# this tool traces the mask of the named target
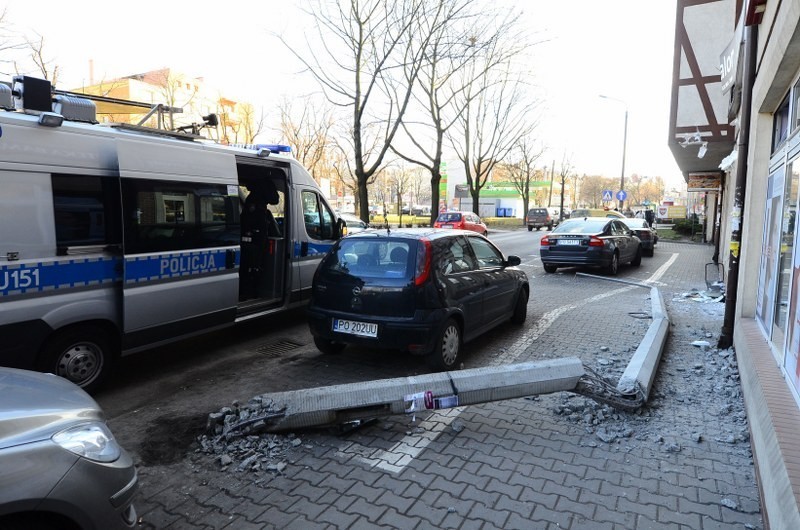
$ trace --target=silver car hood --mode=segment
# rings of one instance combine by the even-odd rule
[[[90,421],[104,421],[104,415],[94,399],[76,385],[63,378],[54,375],[8,368],[0,368],[0,449],[50,438],[55,433],[73,424]]]

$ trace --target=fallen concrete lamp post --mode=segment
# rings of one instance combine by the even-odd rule
[[[553,360],[489,367],[338,385],[259,395],[237,413],[230,409],[209,415],[208,430],[216,433],[235,435],[256,432],[275,432],[307,427],[333,425],[386,416],[421,412],[564,391],[574,391],[586,371],[578,358],[564,358]]]
[[[669,324],[666,308],[657,288],[635,282],[600,277],[604,279],[651,289],[652,323],[616,386],[574,358],[522,363],[493,367],[486,367],[400,378],[388,379],[259,395],[253,398],[247,406],[228,408],[209,415],[207,429],[209,433],[230,436],[260,432],[276,432],[308,427],[337,425],[373,419],[384,416],[421,412],[564,391],[570,391],[622,410],[635,411],[647,401],[667,337]],[[577,274],[597,278],[583,273]]]

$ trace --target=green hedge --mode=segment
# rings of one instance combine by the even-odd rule
[[[698,233],[702,233],[703,229],[702,225],[697,221],[696,217],[693,216],[691,219],[678,219],[674,221],[673,230],[680,234],[688,235],[692,235]]]

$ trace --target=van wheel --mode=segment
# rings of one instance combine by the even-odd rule
[[[456,321],[451,318],[446,323],[433,350],[428,357],[429,364],[439,370],[451,370],[456,366],[461,346],[461,338],[460,329]]]
[[[527,314],[528,293],[524,288],[519,291],[517,300],[514,311],[511,318],[511,321],[513,324],[520,325],[524,324]]]
[[[548,264],[543,264],[544,271],[547,273],[555,273],[557,270],[557,266]]]
[[[532,225],[528,225],[528,227],[527,227],[529,232],[531,232],[533,230],[533,226]]]
[[[325,354],[337,354],[341,353],[346,346],[346,344],[333,341],[319,337],[314,337],[314,342],[319,351]]]
[[[612,276],[616,276],[618,272],[619,266],[619,257],[617,253],[618,252],[614,252],[612,259],[610,263],[606,268],[606,273]]]
[[[43,347],[37,361],[37,367],[38,371],[53,373],[74,383],[87,392],[91,393],[100,387],[111,371],[113,358],[112,349],[112,342],[107,332],[98,326],[81,326],[68,329],[55,335]]]

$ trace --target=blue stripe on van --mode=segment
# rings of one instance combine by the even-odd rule
[[[334,243],[315,243],[309,242],[307,256],[316,255],[324,255],[330,250]],[[294,241],[292,258],[297,258],[301,257],[301,243],[298,241]]]
[[[150,256],[125,257],[125,285],[138,283],[199,275],[221,271],[226,269],[226,249],[217,249],[200,251],[174,252]],[[239,265],[240,254],[237,249],[235,257],[235,265]]]
[[[9,263],[0,265],[0,297],[66,289],[99,285],[121,281],[120,266],[121,259],[117,257],[94,257],[76,259],[52,260],[30,263]]]

